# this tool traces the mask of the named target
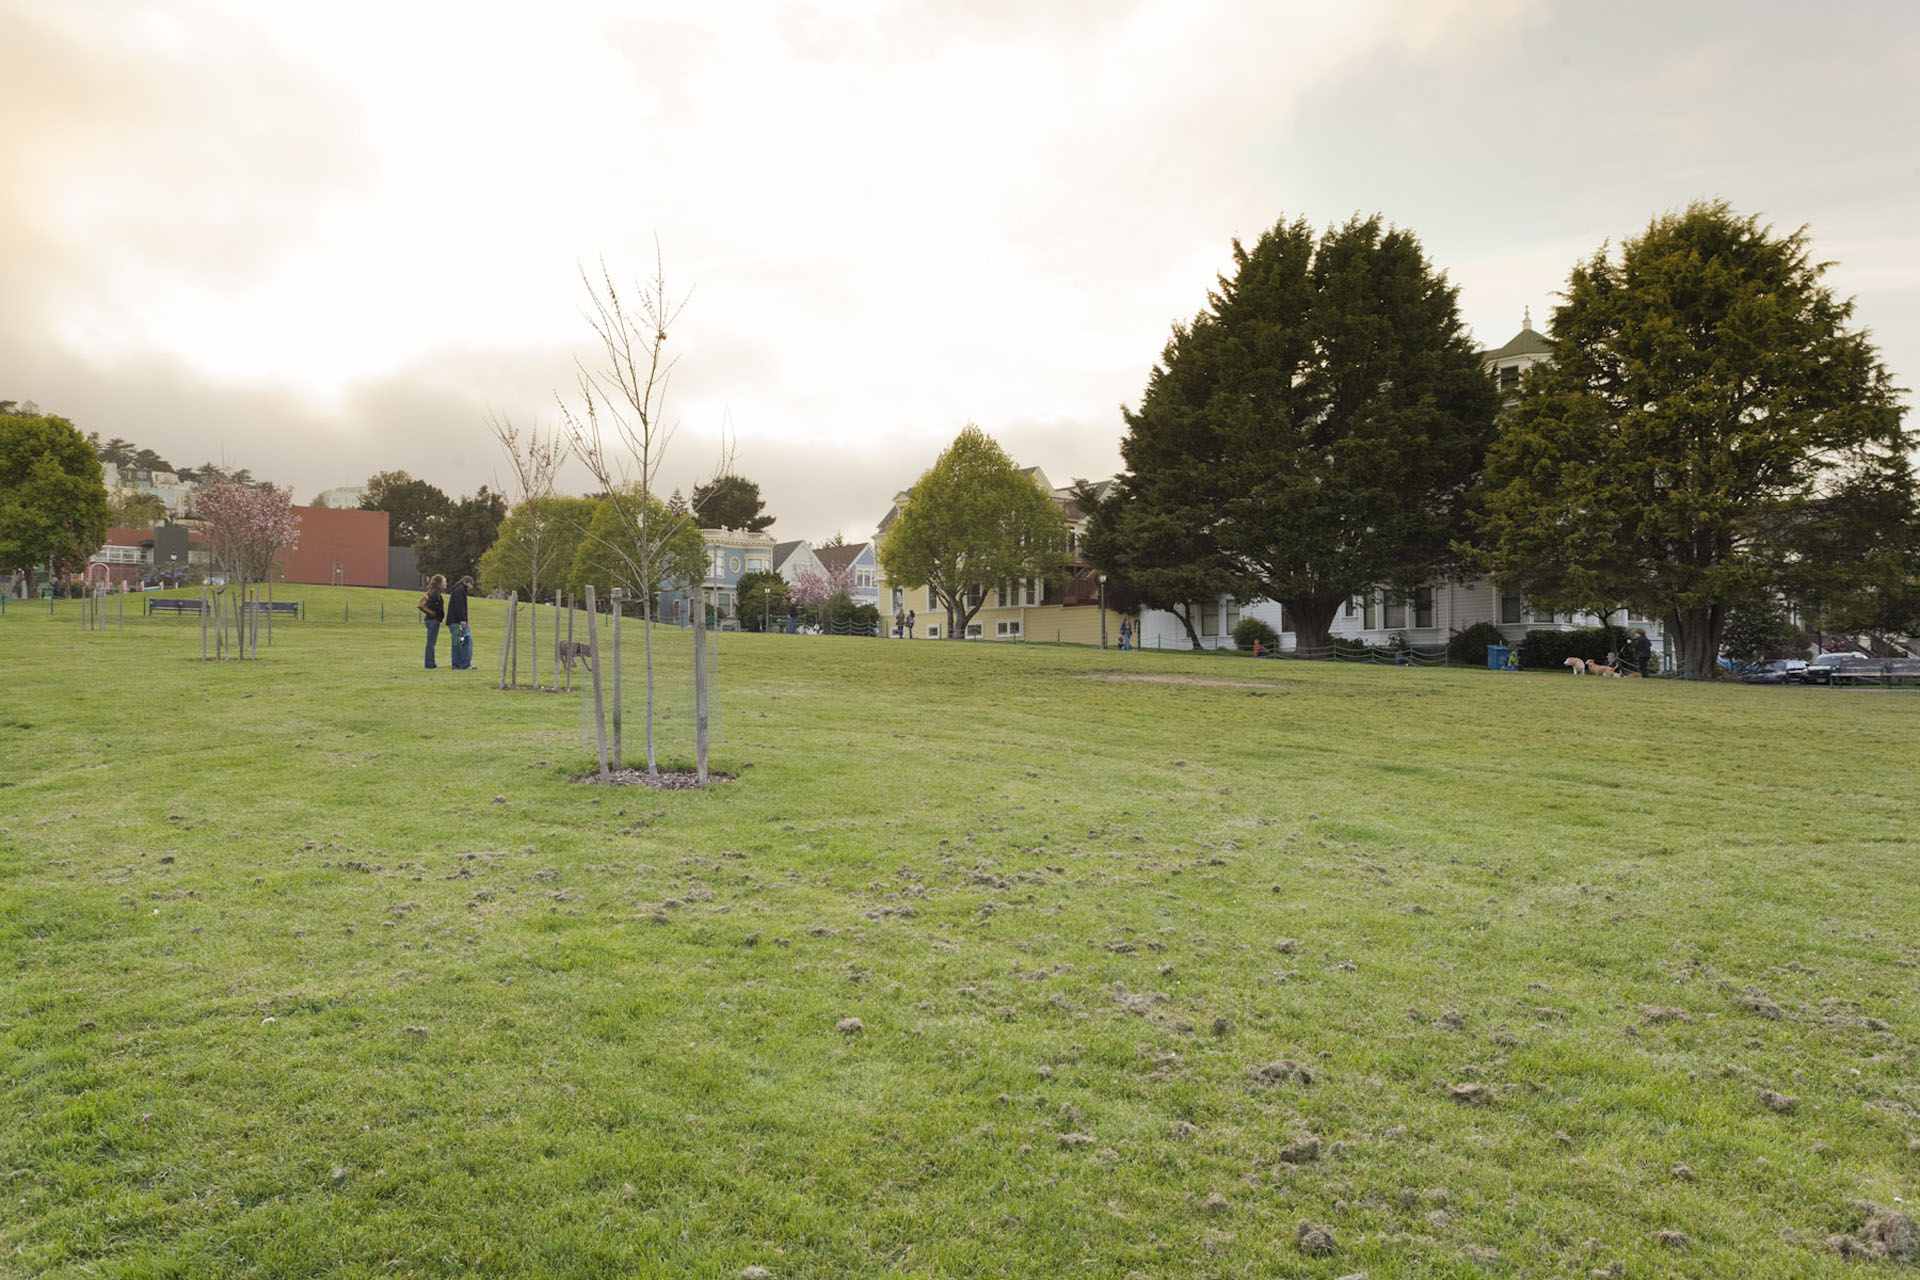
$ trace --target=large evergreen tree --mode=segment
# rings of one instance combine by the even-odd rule
[[[359,509],[386,511],[390,516],[389,541],[394,546],[415,546],[425,537],[432,521],[451,513],[454,505],[445,493],[428,482],[414,478],[404,471],[389,471],[373,474],[366,483]]]
[[[763,514],[765,505],[756,482],[734,474],[726,474],[695,486],[692,494],[691,509],[701,528],[762,532],[775,522],[776,517]]]
[[[1212,520],[1203,512],[1192,510],[1179,490],[1157,498],[1146,478],[1131,474],[1101,492],[1099,486],[1079,485],[1074,496],[1088,518],[1081,550],[1087,561],[1114,580],[1106,585],[1109,602],[1128,592],[1132,603],[1170,613],[1181,623],[1194,650],[1202,648],[1197,626],[1198,609],[1226,594],[1244,601],[1250,589],[1247,576],[1219,549]]]
[[[984,431],[970,423],[909,491],[908,500],[894,520],[877,552],[890,582],[900,587],[930,587],[946,612],[948,639],[965,638],[967,623],[981,607],[987,590],[1001,583],[1024,579],[1063,580],[1068,530],[1064,516],[1049,494],[1019,469]]]
[[[476,494],[456,501],[448,512],[431,520],[417,545],[417,557],[420,570],[430,574],[444,574],[451,583],[462,576],[475,574],[484,555],[495,543],[507,512],[505,498],[483,485]]]
[[[1458,316],[1455,290],[1429,265],[1416,238],[1375,218],[1353,219],[1317,237],[1304,221],[1279,222],[1250,249],[1233,243],[1234,266],[1191,325],[1177,325],[1136,411],[1128,411],[1121,490],[1153,515],[1141,530],[1189,528],[1202,560],[1219,572],[1202,584],[1284,603],[1303,651],[1325,646],[1336,611],[1351,597],[1381,585],[1407,591],[1460,568],[1453,547],[1468,529],[1467,503],[1498,411],[1497,395]],[[1178,543],[1160,533],[1160,548]]]
[[[1888,572],[1882,553],[1911,544],[1914,436],[1904,428],[1897,393],[1865,334],[1846,328],[1853,308],[1822,283],[1824,265],[1811,260],[1804,230],[1781,236],[1718,201],[1654,220],[1643,234],[1576,266],[1552,325],[1553,362],[1530,371],[1519,406],[1488,457],[1485,535],[1490,567],[1505,582],[1626,601],[1664,620],[1689,679],[1713,674],[1729,609],[1777,593],[1814,602],[1845,599]]]

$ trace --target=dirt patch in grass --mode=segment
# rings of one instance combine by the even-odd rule
[[[650,775],[645,770],[622,769],[610,771],[604,781],[596,772],[575,778],[576,782],[595,785],[642,786],[658,790],[677,790],[702,789],[695,770],[661,770],[658,775]],[[737,780],[738,774],[720,771],[710,771],[708,785]]]
[[[1279,690],[1282,686],[1276,682],[1253,682],[1171,675],[1108,673],[1090,673],[1081,678],[1111,682],[1128,682],[1217,687],[1246,688],[1266,690]]]

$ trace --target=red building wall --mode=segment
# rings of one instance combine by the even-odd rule
[[[291,509],[302,520],[297,548],[283,554],[281,578],[288,582],[388,587],[388,551],[389,517],[385,512],[295,506]]]

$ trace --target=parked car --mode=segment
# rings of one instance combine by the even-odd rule
[[[1804,659],[1779,659],[1762,663],[1739,677],[1741,683],[1779,685],[1800,683],[1800,674],[1809,665]]]
[[[1857,652],[1823,653],[1815,658],[1800,672],[1799,679],[1804,684],[1831,684],[1834,670],[1854,661],[1871,661],[1869,655]]]

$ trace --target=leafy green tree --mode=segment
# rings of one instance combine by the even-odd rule
[[[1913,521],[1911,452],[1919,442],[1905,428],[1897,393],[1866,334],[1846,328],[1853,308],[1822,283],[1825,265],[1811,261],[1805,230],[1782,236],[1716,201],[1654,220],[1643,234],[1576,266],[1552,325],[1554,360],[1530,370],[1519,405],[1488,456],[1483,530],[1488,565],[1495,576],[1539,596],[1624,600],[1665,621],[1687,679],[1712,678],[1731,608],[1774,595],[1836,599],[1882,572]]]
[[[487,591],[517,591],[528,601],[534,598],[537,567],[539,590],[550,596],[564,584],[599,504],[594,499],[550,496],[519,503],[501,524],[494,544],[479,560],[478,582]]]
[[[1129,613],[1139,606],[1163,610],[1180,621],[1194,650],[1203,648],[1197,629],[1199,608],[1225,594],[1245,602],[1251,595],[1251,581],[1220,551],[1208,513],[1192,510],[1177,491],[1161,501],[1150,497],[1152,484],[1137,473],[1124,478],[1102,493],[1097,485],[1078,485],[1075,499],[1089,517],[1081,551],[1089,563],[1108,575],[1108,604]]]
[[[780,619],[785,617],[790,597],[788,584],[779,574],[768,572],[749,572],[740,578],[735,587],[738,613],[742,628],[751,631],[766,631],[771,629],[769,619]]]
[[[1161,599],[1187,590],[1262,596],[1285,604],[1303,650],[1326,646],[1336,613],[1347,599],[1381,585],[1406,592],[1463,568],[1454,544],[1469,531],[1468,499],[1494,428],[1499,396],[1459,318],[1455,290],[1429,265],[1415,236],[1371,218],[1352,220],[1317,237],[1304,221],[1279,222],[1250,249],[1235,241],[1233,275],[1220,277],[1207,310],[1175,330],[1136,410],[1127,411],[1119,516],[1106,531],[1136,550],[1137,566],[1121,575]]]
[[[742,530],[753,532],[765,531],[777,518],[763,514],[764,505],[758,484],[739,475],[727,474],[695,486],[692,496],[692,510],[701,528]]]
[[[620,587],[629,601],[648,606],[650,617],[654,603],[663,590],[704,581],[709,562],[701,530],[685,515],[676,516],[662,500],[652,497],[647,518],[648,544],[643,548],[638,535],[639,522],[635,517],[640,498],[637,492],[631,491],[597,502],[566,579],[570,591],[579,595],[589,583],[603,596],[614,587]]]
[[[1737,604],[1730,608],[1721,643],[1722,650],[1728,657],[1744,661],[1783,656],[1804,656],[1806,637],[1792,623],[1785,610],[1776,600],[1765,598]]]
[[[0,570],[26,572],[30,591],[38,591],[33,574],[41,563],[57,574],[62,569],[74,569],[96,551],[104,541],[110,515],[102,465],[85,437],[65,418],[51,415],[0,413]]]
[[[129,528],[146,527],[166,518],[167,510],[164,501],[156,494],[121,487],[112,491],[108,502],[111,526]]]
[[[443,491],[423,480],[414,479],[404,471],[386,471],[368,477],[359,509],[386,511],[390,516],[389,543],[398,546],[417,546],[426,535],[433,520],[451,514],[454,504]]]
[[[416,549],[418,562],[422,571],[443,574],[451,581],[476,572],[483,556],[496,542],[499,530],[506,517],[506,504],[503,496],[482,486],[476,494],[455,502],[449,512],[430,521]]]
[[[967,622],[977,613],[992,585],[1024,578],[1063,582],[1068,529],[1062,512],[1049,495],[1012,463],[1000,446],[975,425],[969,424],[914,485],[877,552],[890,583],[907,588],[929,587],[946,612],[948,638],[963,638]]]

